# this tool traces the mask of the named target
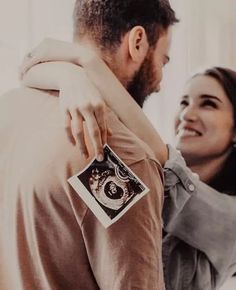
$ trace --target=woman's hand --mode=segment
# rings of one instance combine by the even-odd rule
[[[88,150],[85,138],[84,121],[94,148],[97,159],[101,161],[103,158],[103,146],[107,141],[107,134],[111,135],[111,130],[107,128],[106,115],[106,106],[98,90],[88,78],[83,68],[70,63],[62,62],[46,62],[32,67],[23,77],[22,81],[25,86],[33,87],[50,90],[51,89],[59,91],[59,102],[67,135],[72,144],[76,144],[77,143],[83,155],[87,158],[88,156]]]
[[[50,61],[64,61],[73,63],[77,65],[81,65],[85,70],[89,78],[98,89],[100,93],[98,96],[102,96],[108,106],[115,111],[122,122],[132,131],[149,145],[162,165],[166,162],[168,155],[168,151],[166,146],[145,115],[116,77],[107,66],[90,48],[70,43],[50,39],[46,39],[30,54],[25,59],[21,68],[21,74],[24,74],[29,68],[38,63]],[[87,106],[83,106],[88,110],[83,110],[82,115],[85,121],[93,127],[89,129],[93,144],[96,144],[95,149],[96,153],[100,151],[101,146],[99,142],[99,138],[92,138],[98,135],[97,128],[104,128],[103,124],[95,126],[94,121],[94,117],[98,120],[102,119],[100,113],[91,113],[91,104]],[[65,122],[67,129],[72,125],[72,120],[76,114],[75,108],[81,105],[77,104],[74,108],[72,105],[71,101],[69,110],[64,105],[64,112],[66,112]],[[48,83],[53,77],[55,78],[54,74],[52,73],[45,74],[41,73],[40,82],[43,78]],[[54,87],[47,86],[42,87],[42,84],[40,88],[50,89]],[[88,122],[88,116],[90,114],[92,120]],[[73,132],[74,129],[71,129],[72,134],[73,135],[79,135]],[[81,127],[79,124],[78,130],[80,133]],[[67,93],[63,93],[65,97],[66,100]],[[77,94],[71,94],[79,98]],[[78,113],[77,119],[81,119]],[[82,111],[79,109],[80,115]],[[84,98],[84,95],[79,99]],[[73,137],[78,139],[77,136]],[[69,122],[69,116],[71,121]],[[103,140],[102,136],[100,140]]]
[[[70,62],[79,65],[84,66],[91,61],[99,59],[96,54],[92,49],[78,44],[63,41],[50,38],[46,38],[30,52],[26,55],[20,67],[20,79],[22,79],[25,73],[32,67],[37,64],[45,62],[54,61],[61,61]]]
[[[95,150],[95,154],[99,162],[103,160],[103,146],[107,141],[107,133],[108,131],[106,119],[106,107],[104,102],[100,96],[100,94],[96,87],[91,83],[84,72],[81,69],[80,72],[76,74],[71,74],[67,77],[60,86],[60,91],[59,95],[60,99],[60,104],[67,134],[72,143],[77,142],[83,155],[87,158],[89,158],[86,143],[83,123],[85,122],[88,132]],[[108,133],[112,133],[110,129]]]
[[[98,90],[87,77],[82,68],[76,68],[69,64],[55,64],[55,62],[61,61],[85,65],[93,60],[99,59],[91,49],[76,44],[48,38],[40,43],[34,50],[26,55],[20,68],[20,78],[25,85],[45,89],[59,89],[60,104],[67,134],[70,140],[73,144],[78,143],[83,154],[88,158],[88,152],[84,136],[84,132],[83,121],[85,121],[98,160],[103,159],[103,146],[107,141],[107,133],[111,135],[111,130],[107,128],[106,120],[105,105]],[[52,62],[53,65],[51,66],[45,62]],[[35,66],[40,63],[42,66]]]

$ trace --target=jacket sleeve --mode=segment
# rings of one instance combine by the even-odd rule
[[[161,174],[160,165],[152,160],[144,159],[129,166],[135,174],[146,184],[150,191],[134,205],[116,222],[106,229],[100,223],[93,214],[89,210],[83,221],[83,234],[90,264],[96,280],[100,288],[104,290],[123,290],[134,289],[141,290],[145,289],[152,290],[164,290],[162,259],[162,216],[161,216],[163,200],[163,186]]]
[[[180,153],[169,146],[169,159],[165,165],[165,198],[163,214],[164,224],[165,231],[174,236],[184,241],[193,247],[205,253],[208,258],[218,272],[231,272],[235,271],[236,255],[236,235],[235,231],[236,219],[236,197],[227,195],[219,192],[199,180],[199,179],[186,165]]]

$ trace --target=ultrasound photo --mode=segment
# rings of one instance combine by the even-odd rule
[[[68,181],[103,225],[107,227],[117,221],[120,217],[124,215],[126,211],[148,192],[148,189],[145,185],[131,170],[128,166],[123,163],[107,144],[104,147],[104,159],[101,163],[94,158],[87,167],[79,173],[68,179]]]

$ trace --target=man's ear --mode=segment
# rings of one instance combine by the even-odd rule
[[[142,63],[146,56],[149,48],[149,44],[147,38],[146,32],[144,28],[141,26],[135,26],[130,30],[128,39],[129,53],[131,60],[137,63]]]

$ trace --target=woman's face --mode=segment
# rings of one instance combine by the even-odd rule
[[[234,136],[233,108],[230,101],[224,91],[219,82],[213,78],[208,76],[199,75],[190,80],[187,84],[182,98],[180,104],[180,109],[177,116],[175,125],[176,141],[177,148],[181,151],[186,160],[189,165],[193,162],[210,159],[222,156],[230,150]]]

